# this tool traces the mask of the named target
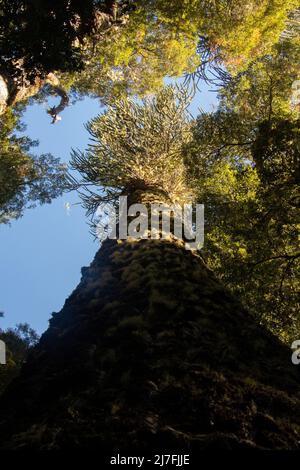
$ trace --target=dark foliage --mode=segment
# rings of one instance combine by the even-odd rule
[[[6,344],[6,359],[7,363],[4,365],[0,365],[0,395],[1,395],[10,382],[18,375],[21,367],[25,360],[30,349],[35,345],[38,340],[38,336],[36,333],[26,322],[22,324],[18,324],[15,328],[10,328],[6,330],[0,330],[0,339]]]
[[[0,47],[1,53],[0,70],[12,77],[21,78],[25,71],[27,78],[33,79],[37,76],[42,76],[54,70],[65,71],[81,70],[83,66],[79,44],[83,39],[94,31],[97,12],[111,14],[111,10],[115,2],[110,1],[80,0],[0,0]]]

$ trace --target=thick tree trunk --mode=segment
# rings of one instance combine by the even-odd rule
[[[113,449],[141,454],[147,451],[167,453],[169,449],[180,449],[180,453],[208,449],[265,448],[298,448],[300,428],[299,373],[291,363],[290,351],[257,324],[234,297],[226,291],[203,262],[198,253],[185,250],[182,243],[172,240],[153,240],[127,241],[105,240],[89,268],[82,269],[82,280],[59,313],[54,313],[47,330],[25,364],[20,376],[10,385],[0,401],[0,449],[84,449],[108,452]],[[155,194],[137,198],[149,203],[162,197]]]
[[[290,353],[270,335],[260,328],[235,299],[225,291],[197,254],[185,250],[175,242],[147,240],[136,242],[106,240],[90,266],[84,269],[81,283],[66,302],[61,312],[54,314],[49,327],[25,365],[20,377],[9,387],[1,402],[0,446],[5,449],[44,449],[85,448],[91,450],[116,448],[129,451],[165,450],[172,448],[194,450],[212,448],[297,448],[299,444],[300,421],[299,402],[295,397],[299,390],[298,374],[291,364]]]

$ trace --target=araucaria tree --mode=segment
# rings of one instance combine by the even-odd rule
[[[53,314],[49,328],[31,353],[19,376],[7,389],[0,401],[0,449],[82,449],[109,452],[113,450],[143,453],[147,451],[164,452],[171,449],[194,451],[208,449],[298,448],[300,427],[298,374],[291,364],[289,351],[270,334],[260,327],[241,305],[220,283],[204,263],[198,252],[185,250],[183,244],[171,237],[167,239],[105,240],[90,267],[83,269],[81,282],[66,302],[61,312]],[[94,138],[87,152],[73,154],[73,167],[82,174],[80,183],[87,209],[93,212],[100,200],[116,199],[119,194],[127,194],[132,201],[146,203],[175,201],[181,204],[192,196],[192,189],[185,170],[182,148],[189,139],[190,126],[186,111],[186,98],[183,92],[175,93],[173,88],[166,88],[153,100],[140,105],[129,101],[118,103],[88,125]]]
[[[75,184],[81,191],[84,202],[89,214],[94,213],[100,202],[107,201],[116,202],[118,197],[122,195],[128,195],[131,200],[136,199],[139,203],[144,200],[182,204],[192,200],[192,189],[191,182],[187,183],[188,179],[183,159],[182,147],[189,142],[191,135],[187,109],[191,98],[185,88],[177,89],[170,86],[165,88],[154,98],[147,98],[140,104],[131,99],[121,100],[110,106],[108,111],[92,120],[87,126],[92,138],[88,151],[84,153],[74,151],[71,161],[72,168],[80,173],[81,177]]]

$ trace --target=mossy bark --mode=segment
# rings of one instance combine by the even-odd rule
[[[0,448],[5,449],[115,449],[132,452],[157,451],[171,449],[189,450],[251,448],[299,448],[300,426],[299,376],[297,368],[291,364],[290,351],[256,323],[235,298],[225,290],[197,253],[186,251],[180,242],[156,240],[124,241],[106,240],[89,268],[83,268],[81,282],[66,302],[61,312],[53,314],[49,327],[30,356],[19,377],[9,386],[0,403]]]

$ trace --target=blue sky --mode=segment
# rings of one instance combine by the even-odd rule
[[[11,327],[20,322],[27,322],[41,334],[46,328],[52,312],[59,311],[80,280],[80,268],[90,264],[99,246],[90,233],[84,211],[77,202],[79,201],[76,193],[68,193],[49,204],[27,210],[22,218],[7,225],[0,224],[0,309],[5,315],[0,324],[1,328]],[[25,133],[31,138],[39,140],[40,144],[35,153],[51,153],[65,162],[69,161],[71,148],[85,149],[89,138],[83,124],[103,110],[97,100],[87,98],[64,110],[61,121],[54,125],[50,125],[50,117],[46,113],[45,105],[34,105],[29,107],[24,116],[24,121],[27,126]],[[207,86],[203,85],[202,90],[196,94],[191,107],[191,113],[196,116],[198,107],[207,110],[216,104],[216,94],[208,91]],[[69,212],[65,207],[65,203],[71,203]]]

